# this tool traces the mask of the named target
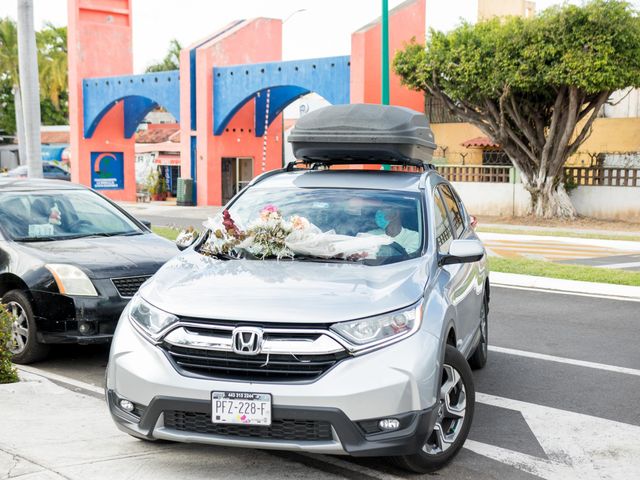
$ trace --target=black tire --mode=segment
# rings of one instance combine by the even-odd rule
[[[441,469],[453,459],[462,447],[468,435],[473,418],[475,399],[475,390],[472,376],[472,372],[466,359],[455,347],[447,345],[445,355],[442,384],[443,389],[449,380],[446,367],[452,367],[460,376],[460,380],[464,387],[462,391],[465,396],[464,414],[461,420],[461,424],[454,428],[454,423],[445,423],[451,420],[438,416],[438,422],[447,433],[457,430],[457,434],[451,443],[442,451],[430,454],[427,450],[430,446],[431,439],[437,437],[437,428],[427,437],[424,448],[415,454],[393,458],[397,465],[406,470],[417,473],[429,473]],[[442,410],[438,403],[435,408]],[[457,393],[459,402],[460,394],[460,389]]]
[[[486,295],[483,301],[481,316],[481,338],[474,352],[469,359],[469,365],[474,370],[481,369],[486,365],[488,357],[488,336],[489,332],[488,327],[488,319],[489,305]]]
[[[37,342],[37,329],[30,300],[24,292],[19,290],[11,290],[2,297],[2,302],[9,310],[9,314],[18,313],[14,319],[13,332],[20,326],[21,330],[20,338],[24,346],[20,347],[17,342],[13,347],[20,350],[12,355],[12,362],[18,364],[30,364],[44,359],[49,353],[50,346]],[[25,317],[20,325],[16,326],[16,321],[22,314]],[[22,329],[26,326],[26,333]]]

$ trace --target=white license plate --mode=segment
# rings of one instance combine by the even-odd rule
[[[260,425],[267,426],[271,425],[271,394],[240,392],[212,392],[212,423],[251,425]]]

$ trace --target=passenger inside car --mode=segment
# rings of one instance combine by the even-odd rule
[[[376,235],[387,235],[394,238],[395,242],[399,245],[410,255],[414,253],[420,248],[421,242],[420,236],[418,232],[405,227],[403,224],[401,213],[395,209],[383,208],[385,209],[378,209],[375,214],[375,222],[378,228],[367,232]],[[381,250],[389,247],[382,245]]]

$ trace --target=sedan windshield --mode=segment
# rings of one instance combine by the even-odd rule
[[[144,233],[137,225],[112,205],[96,194],[87,190],[53,190],[37,192],[10,192],[0,193],[0,227],[12,240],[25,242],[61,240],[94,236],[134,235]]]
[[[302,260],[315,258],[327,260],[332,258],[373,264],[392,263],[419,256],[423,248],[424,231],[420,195],[416,192],[361,189],[319,188],[315,189],[293,188],[278,189],[252,188],[239,197],[229,209],[230,216],[240,228],[246,229],[266,221],[267,228],[276,211],[276,218],[282,218],[291,228],[285,242],[293,258]]]

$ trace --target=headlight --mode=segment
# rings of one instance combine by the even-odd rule
[[[161,310],[144,301],[140,296],[135,296],[132,300],[129,306],[129,315],[131,319],[135,324],[143,329],[152,339],[157,340],[159,334],[169,326],[178,321],[177,317]]]
[[[94,286],[91,281],[81,269],[75,266],[66,264],[48,264],[44,266],[52,273],[58,286],[60,293],[68,295],[81,296],[98,296]]]
[[[422,304],[421,302],[405,309],[378,316],[344,322],[337,323],[331,326],[332,330],[353,345],[354,350],[360,350],[372,347],[380,344],[399,340],[408,336],[415,332],[420,326],[422,314]]]

